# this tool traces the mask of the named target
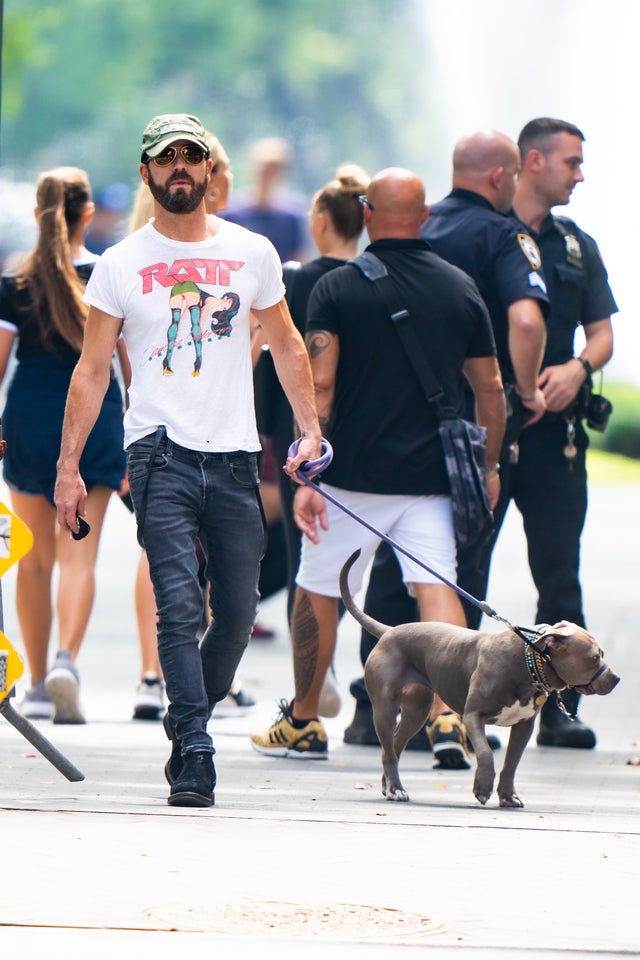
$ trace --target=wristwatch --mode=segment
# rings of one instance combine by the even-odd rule
[[[585,370],[588,376],[592,375],[594,371],[592,366],[588,359],[582,356],[577,356],[573,359],[575,359],[581,363]]]

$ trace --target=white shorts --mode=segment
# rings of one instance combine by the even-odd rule
[[[386,495],[348,491],[322,483],[322,488],[357,515],[451,582],[456,582],[456,546],[450,497],[443,495],[416,496],[412,495]],[[301,559],[296,582],[302,588],[322,596],[339,597],[339,573],[345,561],[359,548],[361,555],[349,572],[350,593],[355,594],[361,587],[364,574],[380,542],[380,538],[330,502],[326,501],[329,529],[319,531],[319,544],[314,544],[303,534]],[[405,583],[442,583],[439,579],[399,551],[395,551]]]

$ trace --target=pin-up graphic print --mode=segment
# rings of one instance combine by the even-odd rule
[[[173,370],[171,364],[181,319],[188,311],[190,319],[191,338],[195,353],[193,377],[199,376],[202,363],[202,350],[203,324],[210,319],[212,332],[219,338],[230,336],[232,331],[232,320],[238,312],[241,301],[237,293],[229,292],[222,297],[216,297],[199,288],[193,281],[184,281],[174,285],[170,292],[169,306],[171,313],[171,321],[167,331],[167,351],[162,363],[164,375],[173,375]]]

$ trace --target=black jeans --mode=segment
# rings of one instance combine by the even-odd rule
[[[143,544],[147,552],[158,612],[158,651],[166,684],[172,726],[180,742],[183,754],[199,751],[213,752],[212,740],[206,728],[213,706],[226,695],[250,636],[257,609],[259,568],[264,545],[264,529],[258,489],[257,455],[240,451],[228,453],[204,453],[188,450],[170,441],[164,432],[156,446],[154,434],[143,438],[128,447],[128,477]],[[202,617],[202,597],[195,543],[199,537],[207,557],[205,576],[211,587],[212,618],[200,646],[197,637]],[[146,492],[146,509],[141,509]]]

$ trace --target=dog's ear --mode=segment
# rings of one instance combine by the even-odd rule
[[[541,652],[558,649],[564,644],[565,640],[573,634],[574,630],[574,625],[567,621],[561,621],[549,627],[536,642],[536,645]]]

